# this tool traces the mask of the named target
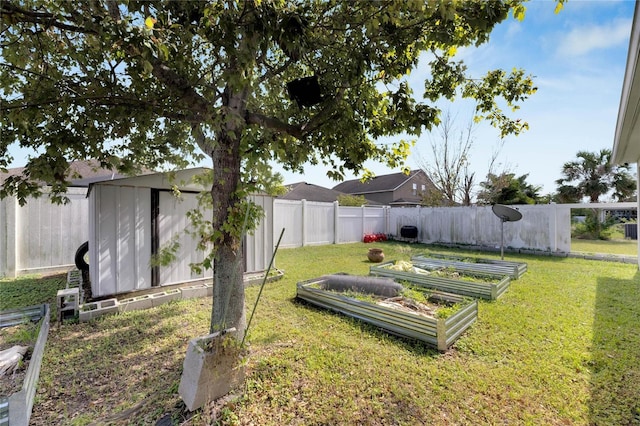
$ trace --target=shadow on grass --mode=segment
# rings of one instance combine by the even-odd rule
[[[591,396],[590,407],[590,424],[640,425],[640,271],[630,280],[601,277],[597,283],[595,313],[593,332],[592,358],[590,362],[591,372],[590,392]]]
[[[129,313],[104,317],[84,323],[69,323],[54,329],[48,342],[39,387],[39,397],[34,410],[33,425],[60,424],[59,414],[64,413],[69,423],[82,424],[99,419],[98,424],[153,424],[168,411],[181,419],[188,417],[184,405],[178,397],[177,390],[188,340],[196,335],[202,334],[206,321],[194,321],[193,314],[186,303],[169,303],[155,309],[135,311]]]

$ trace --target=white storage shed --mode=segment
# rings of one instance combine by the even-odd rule
[[[197,195],[206,189],[194,182],[193,178],[208,171],[204,167],[173,172],[151,174],[91,183],[89,190],[89,271],[92,297],[96,298],[164,286],[200,280],[212,277],[212,270],[207,270],[200,274],[193,272],[189,264],[201,262],[205,254],[197,249],[197,241],[186,231],[191,226],[186,212],[197,207]],[[254,273],[266,271],[274,249],[273,230],[273,198],[265,195],[253,195],[252,200],[263,208],[265,215],[256,230],[244,239],[245,273]],[[167,266],[151,266],[152,256],[175,239],[179,244],[176,260]],[[204,212],[204,217],[210,217],[211,213]]]

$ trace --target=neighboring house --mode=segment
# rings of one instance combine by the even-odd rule
[[[316,185],[303,182],[286,185],[285,186],[288,192],[286,194],[277,197],[278,199],[300,201],[298,200],[303,200],[315,202],[332,202],[339,201],[339,197],[343,195],[353,195]],[[380,203],[370,200],[365,197],[366,201],[365,205],[379,205]]]
[[[107,169],[100,166],[99,162],[95,160],[85,160],[81,161],[74,161],[69,163],[69,169],[66,177],[72,187],[88,187],[90,183],[97,181],[115,179],[126,177],[125,175],[121,174],[116,171]],[[22,175],[25,169],[24,167],[8,169],[6,173],[0,172],[0,183],[9,176]],[[147,170],[143,173],[152,173]]]
[[[318,202],[335,202],[342,193],[338,191],[320,186],[303,182],[294,183],[285,186],[287,193],[277,197],[278,199],[291,200],[303,200]]]
[[[353,195],[361,195],[368,199],[382,204],[394,206],[414,206],[422,204],[423,196],[435,188],[434,184],[422,170],[413,170],[407,175],[401,172],[392,174],[377,176],[365,183],[358,179],[344,181],[333,188],[334,190]]]

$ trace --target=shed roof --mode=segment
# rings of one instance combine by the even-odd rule
[[[154,173],[131,177],[127,177],[96,181],[90,184],[90,188],[95,185],[103,185],[120,186],[137,187],[170,190],[176,188],[182,191],[193,191],[200,192],[210,189],[199,183],[193,179],[197,176],[212,172],[211,169],[202,167],[174,171],[162,172]]]

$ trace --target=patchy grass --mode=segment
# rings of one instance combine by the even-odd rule
[[[0,279],[0,311],[42,304],[49,303],[53,316],[55,308],[57,290],[62,289],[66,287],[66,274],[52,275],[43,277],[34,275],[22,276],[15,279],[10,279],[4,278]]]
[[[245,389],[236,397],[189,414],[176,393],[188,339],[208,332],[210,299],[184,301],[53,329],[48,340],[32,421],[34,425],[65,424],[152,424],[165,415],[180,425],[232,424],[248,425],[455,424],[543,424],[547,425],[636,424],[640,421],[640,281],[636,265],[569,259],[506,254],[505,259],[528,262],[528,271],[497,301],[480,301],[479,320],[443,355],[420,343],[393,337],[367,324],[295,300],[296,282],[335,272],[366,274],[370,265],[365,254],[371,245],[351,244],[279,250],[276,266],[286,271],[283,279],[265,286],[248,338],[250,348]],[[387,259],[409,259],[410,254],[425,253],[425,246],[388,242],[374,244],[384,249]],[[252,309],[259,288],[247,289],[247,310]],[[21,287],[28,294],[37,289],[37,281]],[[463,252],[484,257],[499,258],[492,254]],[[0,281],[0,291],[13,282]]]

